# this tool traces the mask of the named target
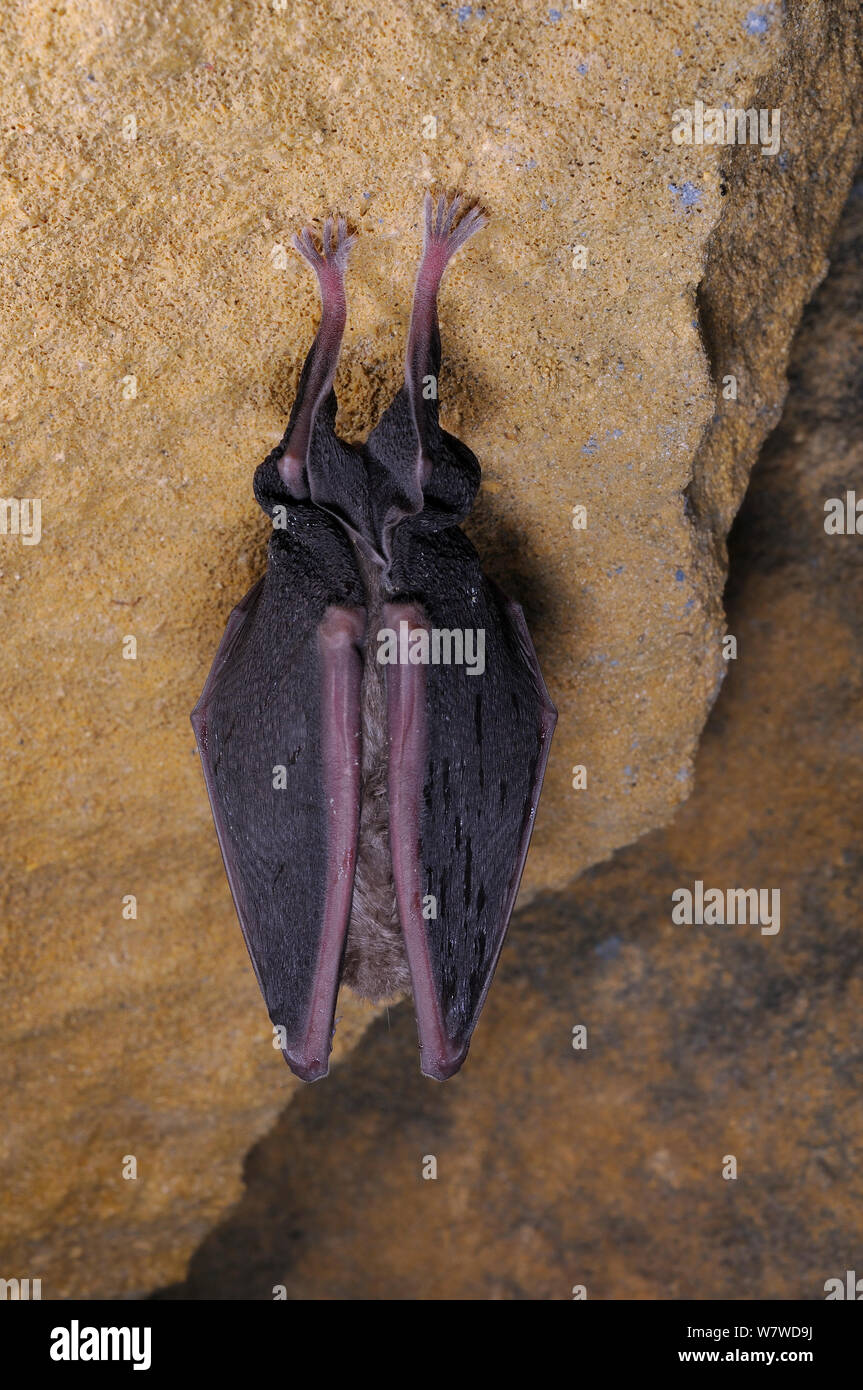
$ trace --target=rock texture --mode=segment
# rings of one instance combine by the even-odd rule
[[[863,782],[863,571],[860,536],[825,535],[823,505],[863,476],[863,188],[859,184],[844,221],[830,276],[806,315],[791,363],[791,392],[781,425],[763,452],[732,538],[728,622],[739,638],[739,654],[707,726],[697,759],[695,793],[670,825],[589,872],[566,894],[541,897],[518,917],[466,1069],[444,1088],[424,1084],[407,1061],[414,1023],[407,1005],[375,1023],[329,1085],[298,1097],[247,1159],[244,1198],[194,1255],[187,1282],[163,1297],[268,1299],[281,1283],[290,1299],[568,1299],[579,1284],[591,1299],[823,1299],[825,1281],[859,1269],[863,1222],[863,1116],[859,1102],[863,953],[859,924]],[[781,890],[780,930],[765,936],[757,926],[682,926],[671,922],[671,893],[698,880],[707,886],[766,886]],[[576,1025],[587,1028],[587,1049],[570,1046]],[[437,1180],[422,1179],[428,1156],[437,1158]],[[723,1178],[730,1155],[737,1161],[737,1179]]]
[[[251,499],[251,471],[280,435],[318,312],[312,279],[284,248],[297,225],[338,205],[363,231],[351,268],[349,329],[338,384],[344,433],[363,435],[399,381],[424,185],[460,185],[489,204],[493,223],[452,268],[443,301],[445,423],[465,436],[486,468],[472,531],[490,570],[524,603],[560,718],[525,894],[556,886],[665,819],[690,789],[693,751],[720,680],[724,538],[758,447],[780,408],[787,343],[815,281],[858,154],[859,67],[853,1],[748,8],[747,3],[563,7],[351,3],[229,6],[38,1],[3,11],[0,62],[2,117],[2,495],[43,500],[40,544],[0,535],[5,656],[0,673],[4,959],[3,1269],[42,1278],[45,1297],[128,1294],[181,1275],[187,1254],[239,1191],[239,1158],[296,1088],[275,1052],[230,903],[187,721],[230,609],[262,570],[267,525]],[[693,104],[782,106],[783,153],[673,143],[673,113]],[[345,995],[335,1056],[347,1054],[372,1014]],[[736,409],[720,398],[726,371],[740,375]],[[588,791],[571,790],[573,765],[588,767]],[[138,1157],[138,1181],[121,1179],[124,1154]],[[587,530],[571,528],[576,505],[587,507]],[[137,897],[137,918],[122,916],[126,896]]]

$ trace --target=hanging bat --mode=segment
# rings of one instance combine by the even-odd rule
[[[316,272],[322,305],[320,326],[302,370],[285,437],[254,473],[255,497],[274,522],[266,573],[233,611],[192,720],[225,867],[247,947],[285,1058],[296,1075],[309,1082],[327,1074],[339,981],[375,1002],[410,989],[415,1003],[422,1073],[443,1081],[463,1062],[496,965],[520,882],[556,718],[520,608],[483,575],[475,549],[460,529],[479,488],[480,466],[470,449],[439,426],[437,392],[441,353],[436,296],[449,259],[485,221],[480,210],[426,195],[422,257],[414,294],[403,385],[362,447],[350,447],[335,434],[337,404],[333,385],[346,316],[345,268],[354,238],[343,219],[325,221],[320,251],[309,227],[292,243]]]

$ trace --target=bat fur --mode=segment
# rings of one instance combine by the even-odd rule
[[[354,546],[368,598],[368,617],[361,699],[362,737],[361,805],[353,904],[349,921],[342,980],[358,994],[374,1002],[410,991],[411,980],[398,915],[389,838],[388,762],[385,668],[378,661],[374,634],[379,630],[382,603],[380,571]]]

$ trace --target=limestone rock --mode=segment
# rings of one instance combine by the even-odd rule
[[[244,1196],[195,1253],[186,1282],[161,1297],[270,1299],[280,1283],[290,1299],[570,1299],[575,1285],[596,1299],[824,1299],[826,1281],[861,1267],[863,1121],[858,1092],[861,986],[859,807],[863,801],[863,756],[859,736],[863,695],[863,583],[858,536],[825,534],[824,501],[844,493],[863,470],[860,381],[863,376],[863,185],[857,185],[827,279],[807,312],[791,360],[791,393],[779,428],[762,453],[732,538],[729,615],[741,647],[704,734],[697,758],[695,792],[671,824],[592,870],[564,894],[542,896],[516,916],[494,989],[475,1036],[469,1065],[444,1088],[426,1085],[405,1061],[414,1025],[408,1004],[375,1023],[331,1081],[297,1098],[247,1158]],[[710,887],[778,888],[780,916],[768,925],[689,926],[672,922],[672,892],[699,880]]]
[[[272,1041],[228,895],[187,721],[229,611],[262,570],[268,529],[251,496],[252,469],[280,436],[318,313],[314,285],[297,258],[280,254],[297,225],[340,206],[364,233],[351,263],[349,328],[338,385],[344,433],[363,435],[399,381],[424,185],[459,185],[488,203],[492,225],[451,268],[442,303],[444,418],[478,453],[486,478],[471,530],[490,571],[523,603],[561,719],[525,882],[526,897],[557,885],[664,820],[690,789],[693,751],[721,678],[723,542],[757,449],[779,410],[789,336],[816,279],[858,155],[855,4],[695,4],[538,8],[521,0],[500,8],[424,3],[212,7],[201,0],[157,6],[71,0],[58,10],[41,1],[3,16],[2,314],[3,496],[42,499],[41,543],[0,536],[6,644],[0,678],[3,761],[4,1084],[3,1267],[43,1278],[44,1296],[122,1295],[180,1276],[188,1252],[238,1192],[240,1157],[295,1090]],[[695,105],[782,107],[783,152],[674,144],[674,115]],[[349,1050],[372,1014],[345,996],[335,1058]],[[721,402],[721,375],[738,373],[737,409]],[[573,765],[588,767],[588,792],[571,790]],[[138,1181],[121,1179],[124,1155],[138,1157]],[[587,530],[572,530],[576,505],[587,507]]]

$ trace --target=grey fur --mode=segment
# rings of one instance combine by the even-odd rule
[[[382,601],[379,569],[355,547],[359,566],[368,594],[366,642],[361,698],[362,758],[361,806],[354,891],[346,942],[342,980],[356,993],[374,1002],[410,991],[410,979],[397,908],[389,836],[387,704],[384,666],[377,661],[377,633],[380,627]]]

